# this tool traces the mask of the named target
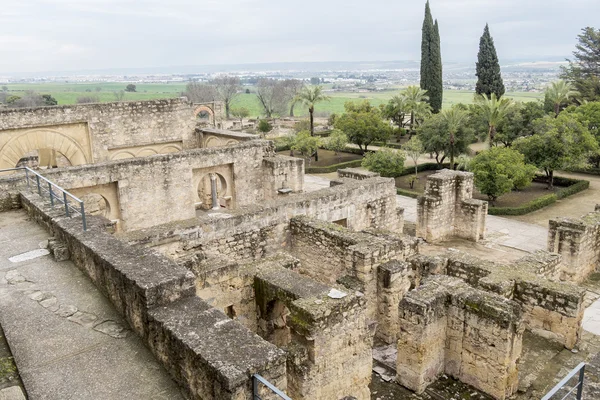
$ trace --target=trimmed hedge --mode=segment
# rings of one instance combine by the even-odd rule
[[[400,188],[396,188],[396,191],[398,195],[406,196],[408,197],[415,198],[415,199],[424,194],[417,192],[409,190],[402,189]]]
[[[346,162],[324,167],[309,167],[305,166],[305,173],[310,174],[321,174],[335,172],[339,169],[348,168],[355,168],[361,166],[362,160],[355,160]]]
[[[571,168],[567,169],[568,172],[581,173],[583,174],[600,175],[600,168],[597,168],[592,167],[588,168],[583,168],[585,169],[579,168]]]
[[[395,149],[402,149],[402,145],[401,144],[393,143],[375,142],[373,142],[368,145],[370,146],[387,147]]]
[[[562,177],[554,177],[554,186],[564,187],[555,193],[540,197],[525,204],[519,207],[488,207],[488,214],[493,215],[514,215],[512,216],[524,215],[543,208],[559,200],[580,192],[589,188],[590,182],[586,180],[579,180]],[[546,177],[538,174],[534,180],[538,182],[547,182]]]

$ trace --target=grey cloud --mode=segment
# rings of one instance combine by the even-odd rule
[[[363,1],[327,1],[307,0],[300,3],[270,0],[30,0],[24,1],[0,0],[0,76],[4,72],[98,69],[103,68],[236,63],[349,60],[419,60],[420,36],[424,2],[380,0]],[[485,23],[489,23],[501,60],[566,56],[573,50],[577,35],[583,26],[593,26],[600,11],[600,3],[596,0],[572,0],[567,3],[556,0],[431,0],[432,11],[440,23],[444,61],[475,61],[478,41]]]

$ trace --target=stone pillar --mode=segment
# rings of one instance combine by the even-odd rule
[[[212,210],[220,210],[220,206],[218,201],[217,186],[217,178],[216,174],[212,173],[208,176],[210,176],[211,184],[211,192],[212,206]]]

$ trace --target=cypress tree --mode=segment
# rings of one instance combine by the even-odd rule
[[[420,87],[427,92],[430,104],[434,113],[440,112],[442,106],[443,88],[441,51],[440,44],[439,26],[436,19],[435,24],[430,9],[429,1],[426,1],[425,14],[422,31],[421,59],[420,78]]]
[[[439,29],[438,21],[436,19],[434,26],[434,35],[433,35],[430,49],[431,51],[430,55],[431,59],[430,63],[431,67],[430,71],[431,75],[430,81],[431,85],[428,91],[431,106],[434,113],[438,113],[442,109],[443,93],[443,83],[442,68],[441,47]]]
[[[501,75],[500,67],[496,50],[494,44],[493,39],[490,34],[488,24],[486,24],[480,43],[478,57],[478,61],[476,64],[476,74],[478,78],[476,89],[476,94],[485,94],[489,99],[493,92],[499,99],[505,92],[505,87]]]
[[[433,20],[430,9],[429,1],[427,1],[425,8],[425,15],[422,30],[421,58],[420,73],[420,88],[427,91],[429,86],[430,70],[431,69],[430,62],[431,59],[430,54],[431,41],[434,31]]]

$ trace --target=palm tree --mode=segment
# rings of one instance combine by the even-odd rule
[[[493,144],[496,132],[496,127],[501,120],[505,117],[509,109],[512,107],[513,103],[511,99],[503,98],[498,99],[494,93],[492,93],[489,98],[484,95],[476,95],[475,101],[482,113],[488,123],[489,131],[488,131],[490,143],[490,149]]]
[[[563,80],[559,80],[551,83],[551,86],[546,89],[546,95],[548,99],[552,102],[556,118],[560,112],[561,106],[568,102],[570,98],[580,95],[578,94],[580,93],[573,89],[572,85],[570,83]]]
[[[407,111],[409,111],[411,116],[410,123],[411,134],[414,130],[414,127],[418,117],[425,117],[431,113],[431,106],[427,103],[429,99],[427,95],[427,91],[423,90],[418,86],[409,86],[402,94],[405,101]]]
[[[455,106],[452,107],[452,108],[444,110],[442,113],[442,118],[447,125],[450,137],[449,141],[450,149],[450,168],[454,170],[454,158],[455,136],[461,126],[467,122],[468,116],[467,112]]]
[[[323,94],[323,90],[322,86],[316,86],[311,88],[309,87],[303,87],[303,88],[294,99],[294,103],[300,103],[308,107],[310,119],[310,132],[311,136],[314,136],[314,109],[316,104],[323,101],[327,101],[331,98]],[[318,161],[318,152],[315,152],[315,161]]]

